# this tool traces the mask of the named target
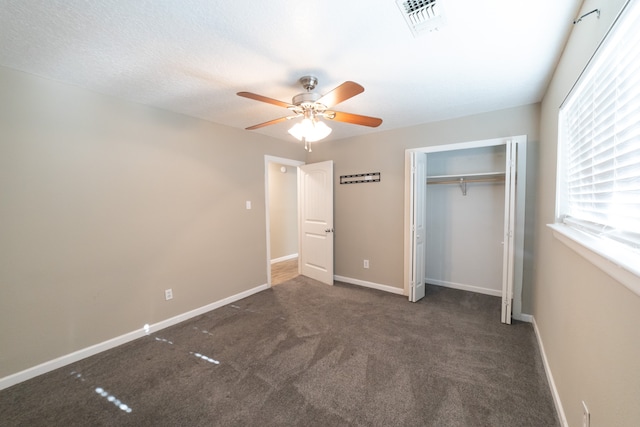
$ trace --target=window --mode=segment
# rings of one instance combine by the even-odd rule
[[[640,0],[630,0],[605,38],[560,109],[559,123],[557,209],[557,222],[581,234],[586,235],[585,239],[610,260],[640,276]]]

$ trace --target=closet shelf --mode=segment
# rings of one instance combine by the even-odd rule
[[[458,184],[462,192],[463,196],[467,196],[467,183],[488,182],[505,182],[505,172],[490,172],[488,173],[465,174],[449,175],[437,175],[427,176],[427,184]]]
[[[440,175],[427,176],[427,184],[459,184],[462,182],[483,182],[504,181],[505,177],[505,172],[490,172],[486,173],[462,174]]]

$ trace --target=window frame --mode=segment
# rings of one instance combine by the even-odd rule
[[[558,114],[558,127],[556,201],[555,224],[547,224],[552,230],[555,237],[609,275],[640,296],[640,252],[627,245],[598,236],[583,229],[578,225],[568,223],[564,221],[564,215],[566,203],[565,162],[565,144],[563,132],[563,107],[582,92],[582,85],[587,83],[590,75],[597,71],[592,67],[599,65],[599,57],[604,54],[602,50],[613,44],[607,42],[612,32],[620,21],[625,19],[625,13],[634,0],[628,0],[586,66],[578,78],[560,107]],[[640,4],[636,3],[632,6],[640,8]]]

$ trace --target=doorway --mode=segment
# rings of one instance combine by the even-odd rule
[[[297,262],[299,253],[298,244],[298,166],[305,164],[301,161],[271,156],[265,156],[265,192],[267,256],[267,283],[271,286],[276,285],[297,276],[299,272]]]

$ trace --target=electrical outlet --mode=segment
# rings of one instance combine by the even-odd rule
[[[583,400],[582,402],[583,412],[583,421],[582,426],[585,427],[590,427],[590,413],[586,404]]]
[[[166,289],[165,292],[165,300],[171,300],[173,298],[172,289]]]
[[[370,268],[369,267],[369,260],[367,260],[365,259],[363,263],[363,267],[366,269]]]

